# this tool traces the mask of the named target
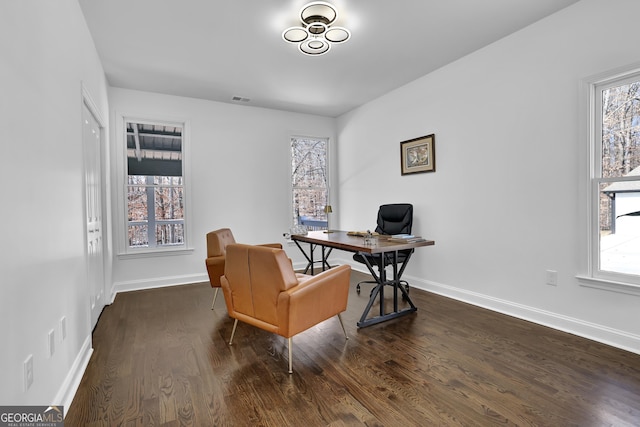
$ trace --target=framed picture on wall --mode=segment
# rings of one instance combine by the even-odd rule
[[[429,135],[401,142],[401,174],[404,175],[416,173],[435,172],[435,134]]]

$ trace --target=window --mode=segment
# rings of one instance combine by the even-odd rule
[[[291,169],[292,191],[292,222],[293,226],[303,225],[312,230],[327,229],[328,222],[325,208],[329,204],[327,163],[328,155],[328,139],[303,137],[291,137]]]
[[[595,83],[592,87],[593,113],[591,185],[591,266],[592,277],[640,286],[640,73],[634,73]]]
[[[131,253],[149,250],[184,249],[186,244],[184,165],[183,159],[184,145],[184,123],[161,123],[124,119],[126,163],[125,167],[126,235],[125,252]]]

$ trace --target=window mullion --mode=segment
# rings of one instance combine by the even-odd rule
[[[157,246],[156,231],[155,201],[155,195],[154,176],[147,176],[146,179],[147,188],[146,186],[147,204],[147,223],[148,243],[148,247],[152,248]]]

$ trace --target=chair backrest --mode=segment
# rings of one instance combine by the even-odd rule
[[[279,294],[299,284],[291,263],[284,250],[270,247],[236,244],[231,244],[226,247],[226,260],[224,276],[229,285],[231,297],[227,304],[233,311],[254,318],[272,325],[278,325],[277,304]]]
[[[389,204],[381,205],[378,212],[376,232],[387,235],[400,234],[410,234],[412,229],[413,212],[413,208],[412,204],[403,203],[401,204]]]
[[[223,228],[213,231],[209,232],[206,237],[207,241],[207,257],[221,256],[225,255],[226,246],[235,243],[234,236],[229,228]]]

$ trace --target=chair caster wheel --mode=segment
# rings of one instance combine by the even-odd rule
[[[408,299],[409,290],[409,286],[410,285],[406,284],[404,285],[404,289],[406,293],[406,296],[404,292],[402,295],[402,299],[403,301],[407,301]]]

